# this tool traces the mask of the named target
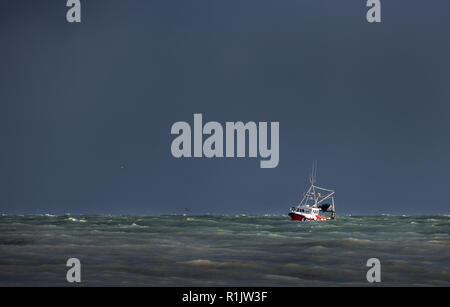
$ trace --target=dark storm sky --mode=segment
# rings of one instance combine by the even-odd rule
[[[194,213],[287,213],[288,208],[296,203],[305,187],[312,160],[318,160],[320,184],[337,190],[337,214],[416,214],[449,213],[450,153],[449,135],[450,129],[450,1],[382,0],[382,24],[368,24],[365,19],[365,1],[305,0],[239,0],[128,1],[96,0],[82,1],[82,24],[67,24],[65,1],[2,0],[0,6],[0,213],[67,213],[144,214],[181,213],[186,206]],[[203,113],[204,121],[280,121],[280,163],[276,169],[260,169],[258,159],[174,159],[170,152],[170,126],[178,120],[193,122],[193,113]]]

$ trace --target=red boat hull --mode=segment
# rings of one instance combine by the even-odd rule
[[[291,213],[287,214],[291,217],[291,220],[301,221],[312,220],[314,219],[308,218],[300,214],[296,214],[291,212]],[[327,220],[328,218],[324,216],[321,216],[317,215],[316,217],[318,221],[321,220]]]

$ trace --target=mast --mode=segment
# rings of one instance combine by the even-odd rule
[[[315,182],[317,177],[317,160],[314,160],[313,163],[312,167],[311,180],[311,185],[313,196],[313,200],[314,202],[313,207],[317,207],[318,203],[318,196],[316,192]]]

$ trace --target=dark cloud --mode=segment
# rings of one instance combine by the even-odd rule
[[[300,198],[313,159],[318,160],[320,183],[337,190],[337,209],[342,213],[449,213],[445,195],[450,180],[449,105],[450,3],[446,1],[383,1],[382,24],[366,23],[364,1],[208,1],[82,1],[82,24],[66,24],[64,1],[1,1],[0,8],[0,139],[1,143],[0,186],[0,211],[7,213],[104,213],[152,214],[182,212],[186,206],[194,213],[283,213]],[[178,120],[192,121],[195,112],[203,113],[205,121],[280,121],[280,165],[275,169],[259,169],[259,159],[173,159],[170,153],[170,126]]]

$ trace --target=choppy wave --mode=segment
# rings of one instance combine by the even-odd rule
[[[382,264],[382,285],[450,285],[450,215],[416,216],[395,216],[391,215],[367,216],[342,216],[337,221],[318,222],[293,222],[285,215],[185,215],[140,216],[80,215],[11,215],[1,214],[0,219],[0,285],[59,285],[65,283],[65,261],[73,256],[79,258],[83,265],[83,281],[88,285],[99,285],[242,286],[366,285],[367,258],[379,258]]]

